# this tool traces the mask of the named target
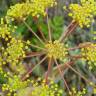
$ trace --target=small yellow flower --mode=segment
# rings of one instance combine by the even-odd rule
[[[96,94],[96,88],[94,88],[93,91],[94,94]]]
[[[12,36],[10,35],[14,32],[15,28],[16,27],[12,26],[11,25],[4,22],[4,18],[1,18],[0,27],[0,37],[4,39],[6,40],[4,41],[8,41],[8,38],[9,40]],[[6,20],[6,19],[5,18],[5,20]]]
[[[90,69],[94,68],[95,65],[96,67],[96,44],[90,43],[90,44],[86,46],[83,48],[81,48],[81,52],[83,57],[82,59],[86,61],[88,61],[89,67]]]
[[[7,59],[7,63],[8,62],[11,64],[15,65],[20,62],[19,61],[18,59],[21,57],[19,56],[24,57],[25,57],[25,53],[24,48],[26,47],[22,41],[21,40],[17,40],[14,38],[10,39],[12,40],[7,44],[7,47],[4,53]],[[28,48],[28,47],[27,46],[27,48]]]
[[[69,14],[69,16],[73,18],[73,20],[74,20],[79,23],[80,27],[86,26],[89,27],[91,22],[94,21],[94,17],[93,19],[94,15],[96,15],[96,4],[95,0],[81,0],[81,4],[70,4],[69,8],[71,11]]]
[[[67,51],[66,44],[65,46],[62,42],[61,44],[58,40],[56,40],[53,42],[49,41],[45,46],[46,50],[47,48],[47,53],[48,57],[52,57],[56,59],[61,59],[61,60],[66,56],[68,52]]]
[[[26,19],[26,17],[30,15],[39,17],[39,15],[44,15],[44,17],[47,13],[46,12],[46,8],[52,7],[57,4],[55,0],[26,0],[28,1],[24,3],[20,3],[13,5],[15,6],[11,6],[9,10],[7,12],[7,16],[12,17],[18,19],[18,18],[20,19],[24,18],[22,19]]]
[[[80,91],[76,90],[77,89],[73,87],[70,93],[70,96],[85,96],[86,94],[87,93],[85,88],[84,88],[81,90]]]
[[[61,96],[63,94],[63,90],[60,89],[57,84],[56,85],[53,81],[49,81],[53,83],[49,83],[49,85],[46,85],[44,81],[46,80],[43,80],[40,84],[36,82],[32,83],[36,85],[34,87],[33,85],[32,95],[30,96]],[[40,81],[39,80],[39,82],[40,82]]]
[[[5,84],[3,84],[2,89],[2,91],[9,91],[7,95],[10,96],[12,95],[11,94],[12,92],[17,92],[15,91],[19,90],[28,86],[29,81],[21,81],[21,78],[16,75],[12,76],[14,77],[8,77],[8,82]],[[16,93],[15,94],[14,96],[16,95],[17,96]],[[10,95],[8,95],[9,93]]]
[[[7,16],[12,17],[17,19],[24,18],[29,15],[31,11],[30,10],[32,5],[29,3],[17,3],[19,4],[15,4],[15,5],[10,7],[10,8],[7,12]]]

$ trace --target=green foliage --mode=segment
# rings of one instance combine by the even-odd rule
[[[90,96],[95,93],[96,89],[94,78],[95,80],[96,70],[88,70],[91,69],[96,69],[96,58],[95,60],[96,54],[96,41],[92,39],[96,37],[95,26],[95,19],[93,23],[93,16],[96,12],[96,1],[92,0],[74,0],[70,2],[69,0],[62,2],[62,0],[57,3],[53,0],[16,0],[1,0],[0,3],[0,60],[0,93],[4,95],[1,96],[48,96],[86,96]],[[58,12],[59,5],[69,4],[65,8],[67,12],[63,11],[61,16]],[[50,78],[54,80],[57,83],[51,84]],[[46,78],[44,79],[43,84],[40,78],[37,80],[38,77]],[[52,41],[49,35],[51,29]],[[68,12],[71,17],[73,18],[68,17]],[[57,5],[56,9],[54,8],[56,7],[52,5]],[[72,2],[77,3],[72,5]],[[30,4],[35,6],[29,6]],[[53,9],[48,7],[54,7]],[[87,4],[91,7],[86,6]],[[46,7],[48,9],[45,11]],[[82,10],[85,8],[87,10]],[[92,20],[92,25],[90,24]],[[78,25],[79,22],[80,28]],[[42,33],[44,36],[43,38]],[[49,28],[47,28],[50,27],[50,31]],[[47,17],[48,14],[48,19]],[[49,22],[49,27],[48,25]],[[62,90],[63,87],[63,92]]]
[[[53,33],[53,36],[54,40],[58,39],[63,31],[64,19],[62,16],[53,16],[55,17],[51,20],[50,21],[50,25],[52,29]]]

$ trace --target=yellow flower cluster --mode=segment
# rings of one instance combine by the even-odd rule
[[[9,16],[17,19],[24,18],[30,14],[31,12],[31,6],[33,6],[29,3],[20,3],[19,5],[19,3],[15,5],[10,7],[10,8],[7,12],[7,16]]]
[[[2,68],[2,65],[6,64],[6,63],[4,59],[5,56],[3,54],[5,50],[3,49],[5,48],[0,46],[0,68]]]
[[[40,14],[45,16],[46,14],[46,8],[50,7],[54,7],[52,6],[56,5],[56,1],[54,0],[27,0],[27,2],[23,3],[19,3],[15,5],[10,7],[10,8],[7,12],[7,16],[12,17],[18,19],[22,18],[21,19],[23,18],[24,19],[26,19],[26,18],[29,14],[33,16],[39,16]]]
[[[92,32],[93,36],[93,40],[96,40],[96,31],[94,31]]]
[[[96,44],[90,43],[89,45],[83,48],[81,48],[81,50],[83,58],[82,57],[83,60],[88,61],[89,67],[90,69],[94,68],[95,65],[96,67]]]
[[[2,69],[2,66],[8,63],[8,64],[12,64],[11,67],[15,67],[14,66],[16,67],[16,64],[19,64],[17,63],[21,64],[22,60],[20,62],[19,58],[21,57],[21,58],[25,57],[25,49],[26,49],[29,47],[23,43],[25,42],[22,42],[22,40],[17,40],[13,35],[17,27],[16,26],[12,26],[11,24],[12,23],[7,20],[9,20],[6,16],[5,18],[1,18],[0,27],[0,38],[6,41],[2,42],[1,40],[0,47],[0,66]]]
[[[3,60],[1,54],[0,52],[0,54],[0,69],[2,66]],[[1,50],[0,49],[0,51],[1,51]]]
[[[79,23],[80,27],[86,26],[89,27],[91,22],[94,22],[94,18],[93,18],[95,14],[96,16],[96,4],[95,0],[81,0],[81,5],[77,4],[70,4],[69,9],[72,11],[69,13],[69,17],[70,15],[73,19],[74,20]]]
[[[83,87],[82,91],[79,91],[75,89],[77,88],[72,88],[72,91],[70,92],[70,96],[85,96],[86,92],[86,89],[84,88]]]
[[[32,13],[33,13],[32,16],[35,16],[39,14],[37,13],[44,15],[44,17],[47,13],[46,12],[46,8],[51,7],[52,7],[57,4],[55,0],[31,0],[32,4],[32,6],[33,8],[31,9],[34,9]]]
[[[5,23],[3,18],[1,18],[0,27],[0,37],[6,40],[6,41],[12,37],[11,35],[12,31],[13,33],[15,29],[16,28],[10,25]]]
[[[27,86],[29,82],[30,81],[21,81],[20,77],[19,77],[16,75],[12,76],[14,77],[10,77],[8,78],[8,82],[4,84],[3,83],[2,89],[3,93],[5,91],[9,91],[7,95],[8,96],[12,96],[12,91],[13,92],[15,92],[19,90],[24,88],[27,87]],[[16,93],[14,93],[14,95],[13,96],[17,96]]]
[[[7,62],[11,63],[9,64],[13,63],[11,64],[16,65],[18,62],[19,64],[19,58],[22,57],[22,58],[25,57],[25,50],[24,52],[25,45],[21,40],[17,40],[14,38],[12,38],[10,42],[11,43],[7,43],[7,47],[4,53],[5,57],[7,57]]]
[[[24,95],[25,96],[25,94],[23,94],[28,92],[24,92],[24,88],[26,91],[26,88],[31,88],[31,92],[30,93],[29,92],[30,96],[61,96],[63,94],[63,90],[59,88],[58,84],[54,83],[54,81],[50,80],[49,84],[47,85],[45,81],[46,80],[41,80],[41,78],[38,78],[38,80],[29,80],[29,79],[25,81],[21,81],[20,77],[19,77],[16,75],[12,76],[14,77],[9,77],[8,80],[8,82],[4,84],[3,83],[2,89],[3,93],[4,91],[8,91],[9,92],[5,95],[8,96],[20,96]],[[32,85],[32,87],[29,86]],[[13,95],[11,94],[14,93]],[[25,93],[22,93],[23,92]]]
[[[2,70],[1,66],[0,69],[0,79],[7,79],[8,78],[8,74],[3,71],[5,70]],[[3,81],[3,83],[4,83],[4,82]]]
[[[19,59],[21,56],[22,58],[25,57],[25,53],[24,49],[26,49],[29,47],[25,45],[24,42],[20,41],[22,40],[17,40],[17,39],[13,37],[13,33],[15,32],[16,26],[12,26],[10,22],[8,21],[7,23],[7,19],[9,18],[1,18],[0,27],[0,38],[4,40],[5,40],[4,43],[1,41],[3,43],[0,43],[0,67],[3,67],[1,66],[8,63],[14,65],[15,65],[19,63],[21,63],[22,59],[21,61],[17,59]]]
[[[45,80],[44,80],[40,83],[42,84],[40,84],[36,82],[34,83],[33,81],[33,86],[32,95],[30,96],[61,96],[63,94],[63,90],[60,89],[57,84],[56,84],[52,81],[51,80],[49,85],[47,85],[45,84]]]
[[[96,92],[96,87],[94,87],[93,89],[93,93],[95,96]]]
[[[45,46],[46,50],[47,48],[47,53],[48,57],[52,57],[56,59],[61,59],[62,60],[67,54],[68,53],[67,50],[66,46],[63,45],[65,44],[58,42],[60,41],[56,40],[53,42],[49,41]]]

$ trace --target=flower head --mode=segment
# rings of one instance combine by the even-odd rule
[[[5,91],[9,91],[7,95],[10,96],[11,96],[12,92],[14,92],[14,95],[12,96],[23,96],[20,94],[24,94],[23,95],[25,94],[21,92],[24,92],[24,88],[26,91],[26,87],[27,89],[28,87],[32,89],[30,93],[29,92],[30,96],[61,96],[63,94],[63,90],[59,88],[58,84],[54,83],[54,81],[50,80],[50,82],[47,86],[45,83],[45,80],[41,80],[40,78],[37,80],[31,80],[21,81],[20,77],[17,76],[17,75],[13,75],[15,76],[8,78],[8,82],[4,84],[3,84],[2,88],[3,92]],[[32,85],[32,87],[29,86]]]
[[[86,46],[83,48],[81,50],[83,58],[83,60],[84,60],[88,61],[89,67],[90,69],[94,68],[95,65],[96,67],[96,44],[91,43],[87,46]]]
[[[7,47],[4,53],[6,58],[7,58],[7,62],[12,63],[14,65],[20,62],[17,60],[21,57],[19,56],[25,57],[25,53],[24,49],[25,47],[24,43],[20,40],[17,40],[14,38],[13,37],[9,43],[7,43]]]
[[[68,52],[67,51],[66,44],[64,47],[64,44],[59,42],[60,41],[56,40],[53,42],[48,42],[45,46],[47,50],[47,53],[48,57],[52,57],[56,59],[62,59],[66,56]]]
[[[16,92],[17,91],[26,87],[27,87],[27,86],[29,82],[30,81],[22,81],[19,79],[21,78],[16,75],[15,74],[12,78],[10,77],[8,78],[8,82],[4,84],[3,83],[2,89],[3,93],[5,91],[9,91],[7,95],[7,96],[11,96],[11,94],[12,92]],[[16,93],[14,93],[14,95],[12,96],[17,96]]]
[[[85,96],[86,92],[86,89],[84,87],[82,91],[77,91],[76,88],[72,88],[72,91],[70,92],[70,96]]]
[[[91,22],[95,20],[93,19],[94,15],[96,15],[96,4],[95,0],[81,0],[81,4],[80,5],[78,4],[70,4],[69,9],[72,11],[69,13],[69,17],[70,15],[73,19],[74,20],[79,23],[80,27],[86,26],[89,27]]]
[[[7,12],[7,16],[12,17],[17,19],[24,18],[30,14],[31,12],[31,6],[33,6],[29,3],[17,3],[19,4],[15,4],[15,5],[10,7],[10,8]]]
[[[26,0],[28,1],[24,3],[20,3],[13,5],[15,6],[11,6],[9,10],[7,12],[7,16],[15,18],[19,19],[17,18],[21,19],[19,18],[23,19],[21,18],[26,19],[26,17],[30,15],[35,16],[44,15],[44,17],[47,13],[46,12],[46,8],[50,7],[54,7],[52,6],[56,5],[56,1],[54,0]]]
[[[38,82],[34,83],[33,82],[33,87],[32,96],[39,96],[37,95],[42,96],[61,96],[63,92],[63,90],[61,90],[58,86],[58,84],[56,84],[52,81],[51,80],[49,85],[47,85],[45,84],[45,80],[44,80],[40,83],[42,84],[36,83]]]
[[[12,38],[11,34],[14,32],[15,28],[16,27],[9,24],[7,24],[6,19],[4,22],[4,18],[1,18],[0,27],[0,37],[7,41],[8,39]],[[5,24],[5,22],[6,22],[6,23]]]

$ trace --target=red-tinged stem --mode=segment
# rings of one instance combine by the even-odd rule
[[[41,47],[37,45],[31,44],[29,44],[25,41],[23,41],[24,43],[32,47],[42,50],[46,50],[46,49]]]
[[[39,56],[44,54],[44,52],[30,52],[29,54],[28,52],[24,58],[28,58],[36,56]]]
[[[94,87],[96,87],[95,84],[91,84],[91,81],[89,80],[85,77],[79,72],[72,67],[72,65],[75,63],[71,61],[72,62],[70,62],[63,64],[58,65],[55,70],[57,70],[59,66],[60,69],[58,70],[63,70],[67,68],[69,68],[78,75],[88,83],[90,83],[88,84]]]
[[[73,48],[70,48],[67,50],[71,51],[69,50],[74,50],[86,47],[90,45],[90,42],[86,42],[88,43],[80,44],[78,44],[80,45]]]
[[[46,36],[45,38],[44,34],[41,30],[40,26],[38,26],[39,32],[41,35],[45,43],[46,41],[47,43]]]
[[[44,43],[41,39],[32,29],[23,19],[23,22],[28,29],[32,32],[32,35],[33,33],[35,37],[44,45]]]
[[[46,42],[47,42],[46,37],[45,37],[43,32],[41,31],[41,27],[37,24],[37,25],[39,32],[42,37],[42,39]],[[36,17],[32,18],[36,21],[34,22],[38,23],[38,18]]]
[[[52,41],[52,37],[51,28],[50,27],[48,14],[47,15],[47,21],[48,29],[49,41]]]
[[[74,23],[73,27],[71,28],[70,29],[68,33],[66,34],[65,35],[64,39],[70,35],[76,28],[78,24],[79,23]],[[62,39],[62,41],[63,41],[63,40]]]
[[[81,74],[79,74],[81,73],[76,70],[71,66],[67,64],[68,68],[69,68],[78,75],[88,83],[90,84],[92,82],[90,81],[85,77]]]
[[[70,58],[77,59],[83,58],[85,56],[79,55],[73,55],[75,56],[71,55],[73,56],[69,56]]]
[[[46,53],[42,52],[29,52],[31,53],[26,53],[26,56],[24,57],[19,57],[18,60],[21,59],[29,58],[37,56],[44,55]]]
[[[61,70],[63,70],[67,68],[68,68],[67,64],[72,65],[75,63],[71,61],[72,62],[68,62],[64,64],[60,64],[58,65]],[[54,70],[57,70],[58,68],[59,67],[55,67]]]
[[[72,21],[68,26],[66,29],[66,31],[64,31],[59,40],[62,41],[62,39],[65,35],[65,33],[67,33],[69,29],[72,25],[74,21]]]
[[[46,84],[48,83],[48,78],[51,71],[52,63],[52,58],[49,58],[48,65],[48,70],[45,76]]]
[[[38,67],[38,65],[39,65],[43,62],[44,62],[47,57],[46,55],[37,65],[36,63],[36,67],[35,65],[32,69],[29,69],[27,73],[21,78],[22,81],[26,80],[33,71],[34,69]]]
[[[72,21],[67,28],[65,32],[64,31],[59,40],[61,42],[63,42],[64,39],[68,36],[74,31],[78,24],[77,22],[73,21]]]
[[[61,68],[60,68],[58,63],[56,59],[55,58],[55,62],[57,66],[57,67],[62,79],[63,79],[64,83],[66,87],[70,94],[70,92],[71,92],[65,79],[63,75],[63,72],[61,70]]]

